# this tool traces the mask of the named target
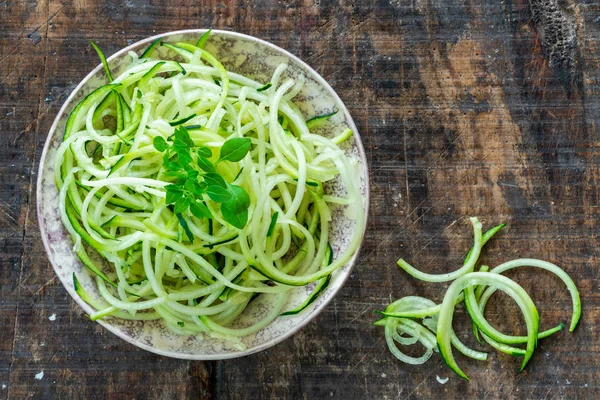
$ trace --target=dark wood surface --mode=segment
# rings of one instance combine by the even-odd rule
[[[118,1],[0,0],[0,389],[0,398],[165,399],[200,398],[231,399],[284,398],[402,399],[407,398],[600,398],[600,296],[598,260],[600,134],[597,126],[600,121],[600,7],[593,1],[522,0],[234,1]],[[371,209],[368,231],[358,263],[349,281],[324,312],[298,334],[265,352],[232,361],[194,362],[165,358],[137,349],[87,319],[58,282],[43,250],[37,225],[35,186],[39,157],[50,125],[69,92],[98,62],[87,40],[94,40],[109,54],[137,40],[162,32],[199,27],[231,29],[270,41],[303,58],[330,82],[353,114],[367,151],[371,178]],[[487,227],[506,221],[510,226],[488,245],[482,260],[492,266],[515,257],[535,257],[555,262],[573,276],[582,293],[583,317],[574,335],[564,331],[542,342],[526,371],[518,373],[519,360],[492,352],[487,363],[457,358],[473,381],[463,381],[447,370],[438,354],[423,366],[402,365],[388,353],[381,329],[371,325],[374,310],[403,295],[421,294],[440,302],[445,285],[422,285],[399,271],[394,262],[401,256],[431,272],[454,270],[471,242],[467,216],[478,215]],[[570,318],[569,297],[558,279],[529,269],[512,275],[534,295],[545,328]],[[507,331],[517,332],[523,321],[508,299],[498,296],[490,307],[489,317]],[[461,337],[470,338],[468,323],[455,324]],[[451,379],[442,386],[435,377]]]

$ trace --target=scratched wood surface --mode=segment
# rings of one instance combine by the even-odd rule
[[[600,298],[597,231],[599,224],[600,137],[597,126],[600,121],[600,7],[593,1],[522,0],[234,1],[165,1],[0,0],[0,357],[0,398],[165,399],[200,398],[230,399],[295,398],[395,399],[400,398],[600,398]],[[298,334],[267,351],[240,359],[220,362],[188,362],[156,356],[133,347],[88,320],[54,277],[40,242],[35,205],[35,183],[41,150],[53,118],[71,90],[98,62],[87,41],[94,40],[109,54],[135,41],[160,32],[199,27],[231,29],[270,41],[303,58],[332,84],[352,113],[366,146],[372,187],[370,220],[360,259],[348,283],[322,314]],[[374,310],[403,295],[421,294],[440,302],[445,285],[424,286],[396,269],[395,260],[401,256],[431,272],[455,269],[469,244],[468,216],[478,215],[486,227],[505,221],[510,226],[488,245],[482,260],[491,266],[515,257],[536,257],[556,262],[574,277],[582,293],[583,317],[574,335],[564,331],[542,342],[526,371],[519,374],[517,359],[491,352],[487,363],[457,358],[472,379],[469,383],[451,374],[436,354],[425,366],[405,366],[389,355],[380,329],[371,325]],[[570,318],[569,297],[558,279],[529,269],[512,275],[532,293],[547,327]],[[508,331],[519,332],[520,317],[508,299],[498,296],[490,307],[489,318]],[[459,335],[473,345],[466,324],[456,324]],[[442,386],[435,377],[451,379]]]

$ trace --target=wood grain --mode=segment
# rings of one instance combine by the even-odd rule
[[[343,398],[353,399],[440,398],[600,398],[600,298],[597,232],[599,224],[600,96],[600,7],[596,3],[549,0],[509,0],[494,2],[480,0],[366,1],[229,1],[0,1],[0,241],[0,398],[170,399]],[[218,362],[189,362],[159,357],[133,347],[87,319],[58,282],[46,258],[39,237],[34,193],[39,157],[51,122],[71,90],[98,62],[87,40],[94,40],[109,54],[135,41],[160,32],[199,27],[231,29],[273,42],[304,59],[330,82],[353,114],[366,147],[372,188],[369,227],[358,264],[347,284],[325,311],[298,334],[267,351],[241,359]],[[472,379],[469,383],[451,375],[437,354],[425,366],[403,366],[388,353],[381,330],[371,325],[374,310],[403,295],[421,294],[440,302],[445,285],[423,285],[398,271],[394,262],[401,256],[429,271],[452,271],[469,245],[467,216],[478,215],[486,227],[505,221],[509,227],[488,245],[482,260],[491,266],[516,257],[536,257],[556,262],[574,277],[582,293],[583,317],[576,333],[562,332],[542,342],[526,372],[518,373],[518,360],[492,352],[487,363],[457,358]],[[569,319],[569,296],[556,278],[529,269],[512,275],[532,293],[546,327]],[[489,307],[490,319],[507,331],[517,332],[521,323],[514,305],[499,295]],[[466,326],[456,325],[459,335],[475,346]],[[442,386],[435,377],[451,378]],[[33,377],[44,370],[43,380]]]

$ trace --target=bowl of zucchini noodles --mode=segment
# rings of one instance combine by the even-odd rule
[[[235,32],[198,29],[166,33],[137,42],[107,58],[93,42],[101,62],[71,93],[51,127],[41,158],[37,190],[37,210],[42,239],[51,264],[66,290],[90,317],[121,338],[145,350],[172,357],[204,360],[233,358],[264,350],[295,333],[323,309],[348,279],[366,229],[369,189],[366,155],[355,125],[342,101],[327,82],[299,58],[268,42]]]

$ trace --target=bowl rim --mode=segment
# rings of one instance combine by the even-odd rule
[[[103,320],[95,321],[120,338],[137,347],[159,355],[174,358],[190,360],[220,360],[231,359],[245,356],[265,350],[289,338],[316,318],[331,301],[345,284],[356,264],[365,236],[369,220],[370,188],[368,162],[362,166],[366,172],[364,203],[365,221],[361,235],[359,246],[349,262],[349,268],[344,274],[338,287],[321,303],[316,306],[309,317],[301,321],[286,332],[267,341],[257,346],[241,351],[224,354],[203,354],[181,353],[173,351],[159,349],[127,336],[122,330]],[[52,141],[61,119],[64,117],[67,108],[84,85],[91,79],[104,67],[99,63],[71,92],[58,112],[48,133],[39,162],[36,193],[36,207],[38,223],[46,255],[63,286],[75,302],[87,313],[93,312],[92,308],[80,298],[70,286],[64,285],[58,273],[56,264],[50,257],[50,245],[42,214],[42,192],[45,163]],[[298,63],[311,74],[314,79],[327,90],[343,109],[345,121],[354,133],[354,140],[362,159],[367,160],[366,153],[358,130],[346,106],[330,84],[315,70],[297,56],[288,51],[265,40],[249,35],[233,31],[212,29],[212,33],[237,38],[258,43],[284,55]],[[165,32],[135,42],[123,48],[106,59],[108,63],[145,44],[149,44],[158,39],[178,35],[195,34],[202,34],[210,30],[198,28]]]

